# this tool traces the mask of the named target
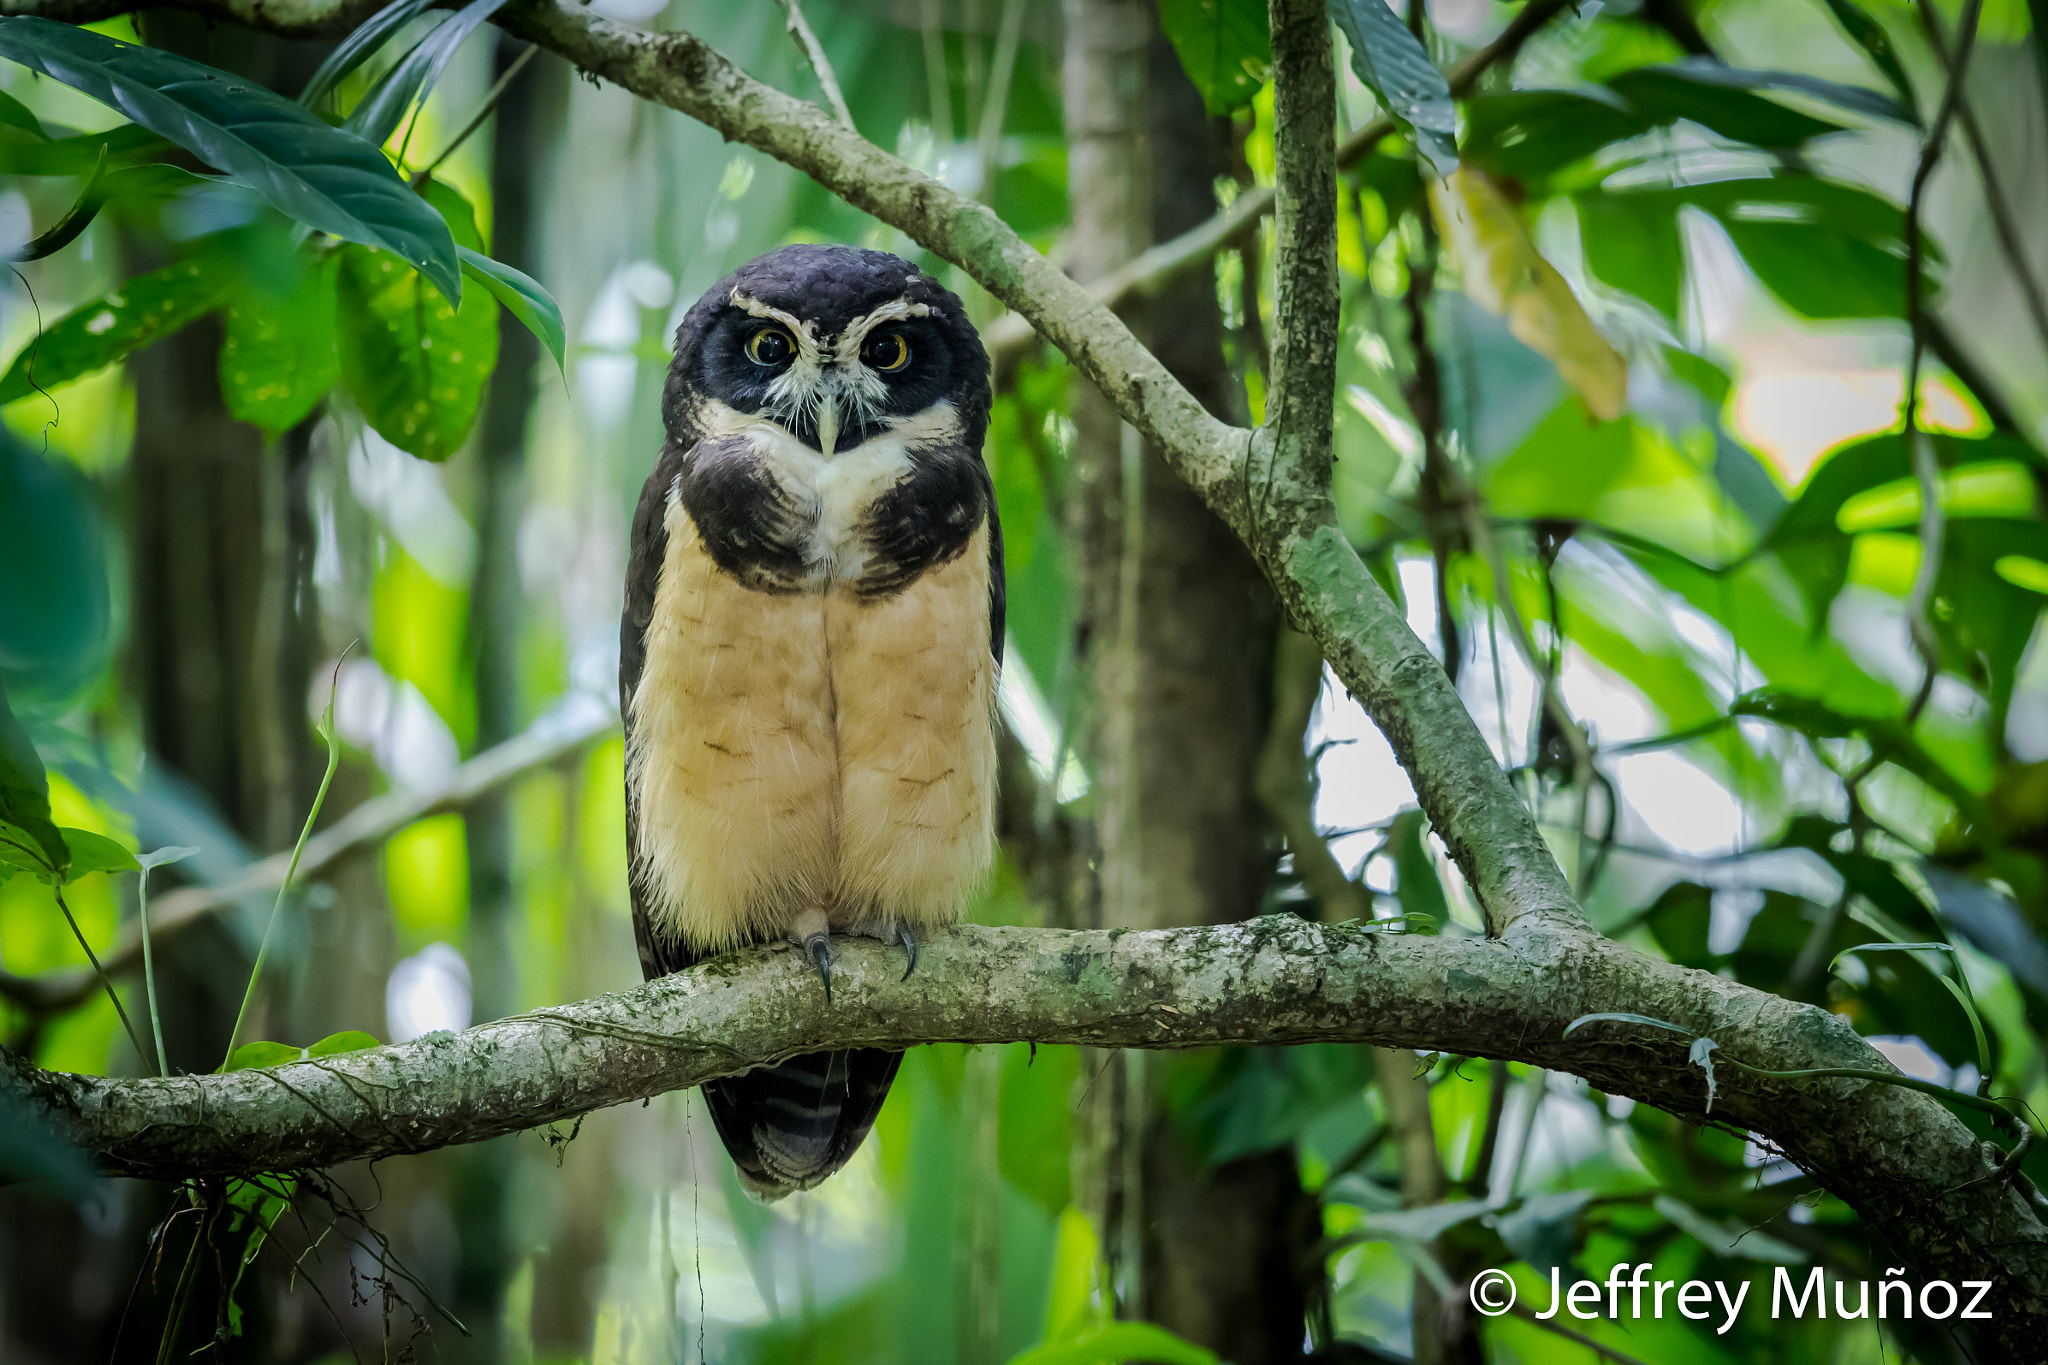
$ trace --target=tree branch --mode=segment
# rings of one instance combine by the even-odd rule
[[[1606,1011],[1648,1012],[1715,1039],[1724,1055],[1767,1068],[1890,1067],[1839,1017],[1572,932],[1530,928],[1513,942],[1386,934],[1275,915],[1236,925],[1156,932],[1072,932],[966,926],[927,945],[916,973],[903,982],[900,953],[863,939],[842,940],[829,1004],[802,958],[784,948],[751,949],[616,995],[392,1046],[270,1069],[198,1077],[115,1079],[36,1072],[12,1057],[0,1061],[0,1095],[28,1106],[111,1173],[155,1177],[305,1168],[480,1140],[677,1089],[823,1047],[1021,1041],[1143,1048],[1346,1041],[1510,1059],[1585,1076],[1598,1087],[1701,1120],[1706,1086],[1677,1035],[1605,1023],[1562,1037],[1573,1018]],[[1995,1279],[1996,1331],[2019,1343],[2048,1328],[2048,1237],[2014,1190],[1981,1179],[1992,1167],[1957,1119],[1923,1095],[1870,1082],[1762,1078],[1723,1066],[1710,1121],[1756,1132],[1861,1209],[1877,1235],[1913,1252],[1927,1277]]]

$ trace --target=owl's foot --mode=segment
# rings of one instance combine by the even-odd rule
[[[831,1003],[831,968],[833,956],[829,938],[829,923],[823,910],[815,909],[800,915],[791,923],[788,933],[791,942],[802,950],[816,968],[824,988],[827,1004]]]
[[[915,969],[918,957],[918,942],[907,925],[890,922],[863,927],[855,931],[859,936],[873,938],[886,945],[903,944],[907,954],[906,970],[900,980],[907,981]]]

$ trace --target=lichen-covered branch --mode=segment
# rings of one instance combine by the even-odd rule
[[[165,1079],[114,1079],[38,1072],[0,1061],[0,1093],[29,1106],[111,1173],[158,1176],[313,1167],[478,1140],[666,1092],[821,1047],[1028,1041],[1122,1047],[1345,1041],[1515,1059],[1584,1076],[1603,1090],[1760,1134],[1860,1209],[1877,1235],[1914,1254],[1925,1276],[1997,1279],[1998,1331],[2048,1329],[2048,1237],[2013,1190],[1980,1179],[1991,1167],[1964,1127],[1935,1102],[1903,1089],[1850,1080],[1770,1080],[1723,1065],[1710,1116],[1703,1073],[1687,1063],[1685,1039],[1657,1030],[1603,1023],[1563,1036],[1573,1018],[1609,1010],[1650,1013],[1716,1039],[1722,1054],[1768,1068],[1887,1066],[1839,1017],[1569,931],[1529,926],[1512,941],[1386,934],[1277,916],[1222,927],[1146,932],[1092,932],[966,927],[927,945],[915,974],[902,981],[902,953],[865,940],[843,940],[829,1004],[806,963],[787,949],[752,949],[622,993],[395,1046],[260,1071]]]

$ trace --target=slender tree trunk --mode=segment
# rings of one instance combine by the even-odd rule
[[[1094,694],[1090,734],[1097,782],[1100,924],[1160,928],[1243,919],[1259,912],[1272,857],[1254,780],[1265,724],[1275,614],[1265,582],[1243,547],[1090,388],[1075,393],[1070,525],[1082,568],[1075,651]],[[1299,1358],[1305,1307],[1302,1266],[1318,1229],[1289,1152],[1266,1153],[1210,1168],[1189,1148],[1139,1066],[1103,1059],[1089,1065],[1093,1184],[1124,1307],[1244,1364]],[[1085,280],[1198,223],[1215,210],[1213,183],[1227,168],[1227,131],[1210,120],[1145,4],[1082,0],[1068,6],[1066,77],[1072,229],[1065,248],[1068,269]],[[1223,326],[1212,283],[1198,274],[1152,299],[1136,321],[1166,365],[1217,415],[1242,421],[1242,402],[1223,355]]]

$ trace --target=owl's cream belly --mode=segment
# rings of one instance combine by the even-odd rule
[[[798,595],[758,592],[717,570],[679,503],[667,515],[668,542],[646,641],[646,665],[634,697],[627,786],[639,821],[640,873],[658,925],[700,953],[784,934],[795,915],[821,907],[841,930],[875,927],[894,921],[922,929],[952,922],[988,868],[993,846],[995,670],[988,647],[989,569],[986,528],[959,554],[892,596],[862,601],[848,586]]]

